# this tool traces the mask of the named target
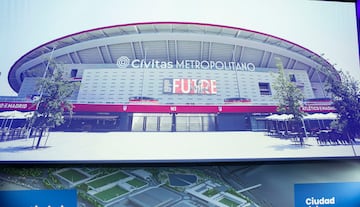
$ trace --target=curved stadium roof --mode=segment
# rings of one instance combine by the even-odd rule
[[[121,56],[127,56],[132,59],[155,59],[160,61],[193,60],[205,60],[237,62],[253,62],[256,67],[275,68],[274,57],[281,57],[285,69],[306,70],[311,82],[324,82],[325,76],[322,72],[317,73],[317,68],[328,68],[334,72],[336,71],[334,67],[319,55],[301,46],[281,38],[259,32],[234,27],[210,24],[178,22],[149,22],[110,26],[88,30],[62,37],[43,44],[24,55],[11,67],[8,78],[11,87],[18,92],[24,77],[33,76],[42,76],[45,70],[47,62],[50,57],[61,63],[68,64],[113,64],[116,68],[116,61]]]

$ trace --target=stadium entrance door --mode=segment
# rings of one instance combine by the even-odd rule
[[[131,131],[157,131],[172,132],[170,131],[187,132],[216,131],[216,114],[202,114],[186,113],[182,114],[170,113],[134,113],[132,117]]]

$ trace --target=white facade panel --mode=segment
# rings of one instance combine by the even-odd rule
[[[82,76],[82,81],[78,97],[78,101],[82,102],[103,103],[128,103],[130,97],[150,97],[156,99],[163,104],[223,104],[225,98],[237,98],[239,97],[251,99],[253,104],[270,105],[278,103],[272,96],[276,93],[272,86],[276,78],[276,73],[269,71],[277,71],[273,69],[260,69],[256,71],[211,70],[195,69],[141,69],[129,68],[123,69],[115,68],[113,69],[85,69]],[[164,79],[189,79],[212,80],[216,82],[216,93],[210,94],[188,94],[164,93]],[[314,94],[308,77],[306,71],[298,70],[286,70],[287,75],[293,75],[297,81],[295,83],[304,93],[305,98],[314,98]],[[270,93],[265,95],[260,92],[259,83],[268,84]]]
[[[37,82],[38,82],[40,78],[38,77],[26,77],[23,82],[19,91],[18,96],[19,97],[28,97],[34,95],[40,94],[40,91],[38,91]]]

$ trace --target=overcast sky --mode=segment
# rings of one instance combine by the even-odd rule
[[[224,0],[218,1],[198,0],[77,0],[0,0],[0,7],[0,95],[16,95],[9,86],[7,78],[9,69],[21,56],[40,45],[63,36],[94,28],[121,24],[158,21],[173,21],[207,23],[238,27],[265,33],[279,37],[300,45],[318,54],[325,54],[325,58],[338,69],[349,71],[356,79],[360,80],[359,54],[357,37],[355,3],[333,2],[298,0]]]

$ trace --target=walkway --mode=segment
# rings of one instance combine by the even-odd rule
[[[360,145],[334,145],[322,146],[318,144],[314,138],[305,139],[305,145],[302,146],[287,139],[282,139],[268,136],[263,132],[178,132],[174,133],[168,132],[119,132],[97,133],[75,132],[51,132],[46,146],[36,150],[31,149],[33,139],[26,139],[4,142],[0,143],[0,161],[93,161],[104,160],[112,162],[172,161],[208,161],[212,160],[221,161],[228,160],[239,161],[259,159],[266,160],[270,159],[301,158],[306,158],[353,157],[355,152],[360,156]]]

